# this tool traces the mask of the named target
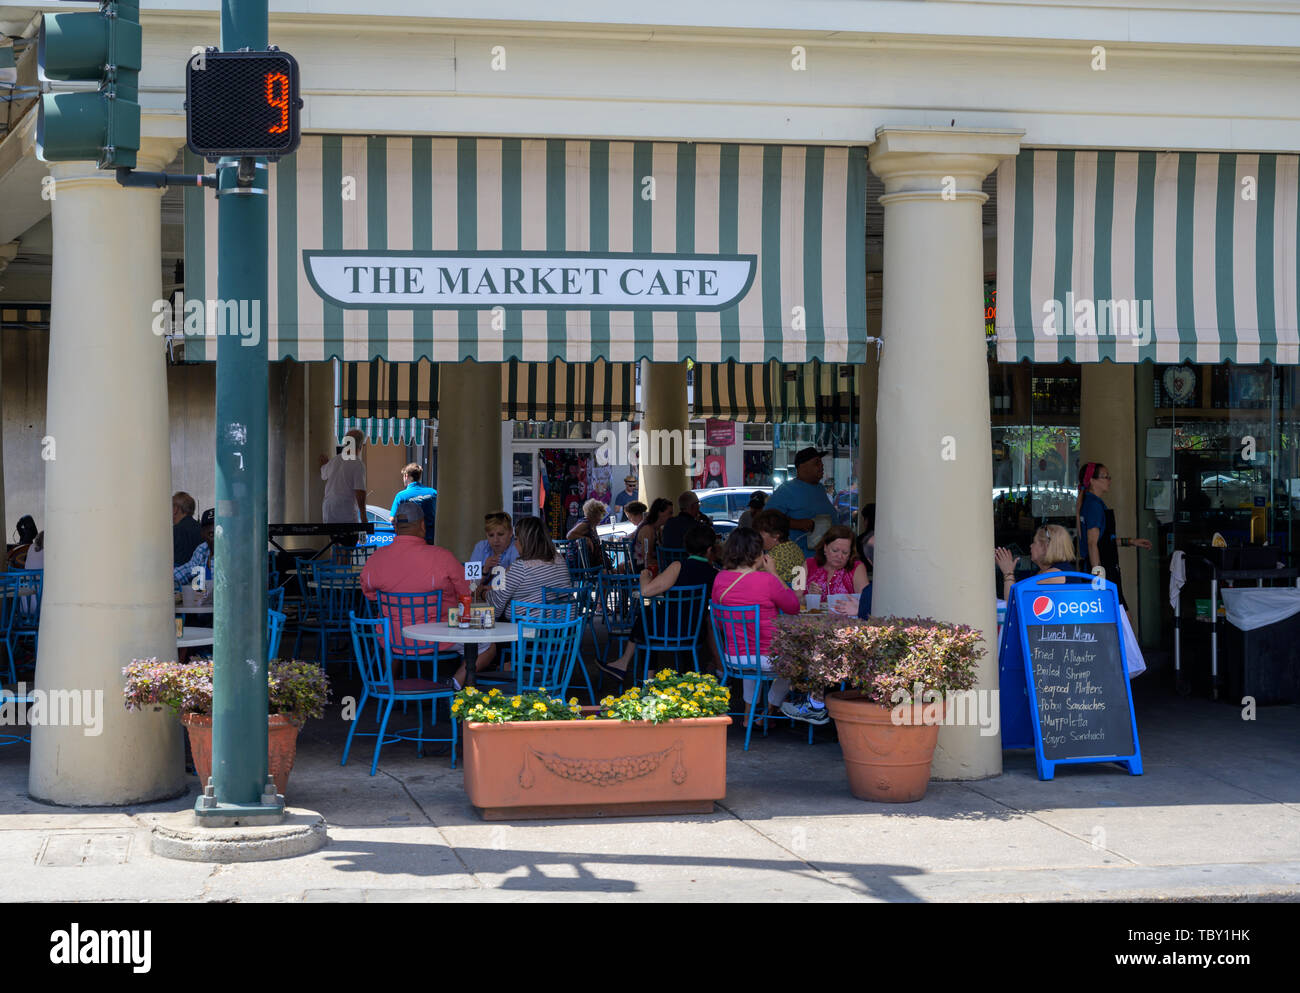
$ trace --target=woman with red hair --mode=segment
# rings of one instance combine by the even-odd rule
[[[1127,607],[1122,588],[1118,562],[1118,546],[1131,546],[1149,550],[1152,546],[1149,540],[1142,538],[1117,538],[1115,512],[1107,507],[1103,499],[1110,489],[1111,475],[1103,463],[1088,462],[1081,466],[1079,476],[1079,497],[1076,508],[1080,554],[1084,561],[1083,571],[1090,572],[1100,565],[1104,570],[1106,579],[1116,585],[1120,606]]]

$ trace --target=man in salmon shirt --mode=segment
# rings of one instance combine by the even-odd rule
[[[425,593],[441,589],[443,620],[449,607],[471,592],[464,578],[464,566],[450,551],[440,546],[425,544],[425,520],[423,508],[419,504],[408,501],[400,504],[393,518],[395,536],[391,544],[379,548],[370,555],[360,577],[362,592],[369,601],[376,601],[378,592],[395,593]],[[397,617],[390,616],[390,642],[396,645],[402,637]],[[438,650],[455,650],[457,646],[449,642],[438,646]],[[429,654],[433,654],[433,646],[429,644]]]

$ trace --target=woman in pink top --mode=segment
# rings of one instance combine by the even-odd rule
[[[799,597],[776,576],[772,559],[764,552],[762,537],[750,528],[736,528],[728,538],[723,549],[723,569],[714,581],[712,599],[718,605],[732,607],[758,605],[759,609],[759,645],[760,665],[764,671],[770,671],[768,652],[775,630],[775,620],[779,613],[798,614],[800,607]],[[779,707],[789,691],[789,681],[783,678],[774,679],[769,695],[769,704],[774,708]],[[737,643],[729,629],[725,648],[729,659],[747,655],[752,666],[752,648]],[[743,692],[746,703],[752,701],[755,680],[743,680]]]
[[[828,529],[816,547],[814,556],[806,559],[808,593],[824,595],[858,594],[869,584],[865,566],[857,557],[853,533],[849,527],[836,525]]]

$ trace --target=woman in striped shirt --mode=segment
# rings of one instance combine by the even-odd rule
[[[505,573],[500,587],[488,589],[487,598],[499,620],[509,621],[511,604],[518,602],[542,603],[544,588],[563,588],[572,586],[570,573],[539,517],[524,517],[516,522],[515,531],[518,557]],[[496,656],[496,644],[481,644],[476,663],[476,671],[483,671]],[[465,676],[465,668],[463,664],[453,678],[458,689]]]

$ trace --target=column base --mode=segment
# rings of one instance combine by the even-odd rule
[[[187,861],[222,863],[263,861],[307,854],[323,847],[328,840],[325,822],[319,812],[289,807],[280,814],[281,822],[256,824],[242,818],[237,823],[214,825],[212,821],[226,818],[199,818],[195,812],[187,810],[159,816],[153,824],[151,846],[153,853],[161,857]]]

